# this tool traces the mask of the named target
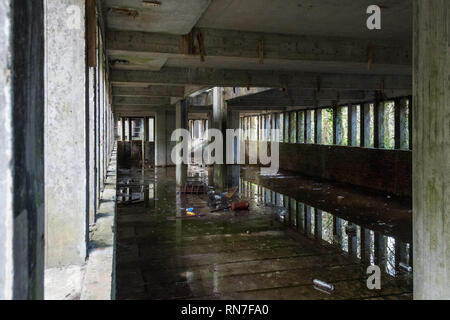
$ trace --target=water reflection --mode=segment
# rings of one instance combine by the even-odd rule
[[[276,215],[278,220],[288,227],[311,238],[339,247],[342,251],[368,265],[377,265],[388,274],[395,276],[409,271],[406,269],[412,264],[411,253],[412,249],[410,243],[404,243],[396,239],[368,229],[324,211],[312,207],[269,189],[247,181],[241,178],[239,188],[240,194],[256,201],[257,203],[276,207]]]

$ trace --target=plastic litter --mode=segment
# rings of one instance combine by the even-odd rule
[[[313,283],[317,288],[330,292],[333,292],[335,288],[334,287],[333,285],[317,279],[315,279],[314,278]]]
[[[410,273],[411,271],[412,273],[412,267],[402,262],[400,262],[399,264],[399,268],[400,267],[406,271]]]

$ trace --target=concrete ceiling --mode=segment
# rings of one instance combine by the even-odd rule
[[[397,39],[412,38],[412,0],[285,0],[280,1],[268,0],[214,0],[197,24],[198,27],[285,34],[347,37],[363,39]],[[379,5],[382,9],[382,30],[371,31],[366,28],[367,13],[367,7],[374,4]]]
[[[128,102],[160,101],[156,99],[136,99],[151,94],[145,91],[150,84],[162,87],[153,90],[151,95],[169,97],[171,102],[180,100],[180,89],[184,87],[185,96],[209,86],[245,86],[258,85],[280,88],[293,83],[304,84],[305,88],[328,87],[340,90],[373,90],[378,88],[398,90],[409,90],[412,56],[412,0],[406,0],[284,0],[102,0],[103,13],[107,26],[106,44],[114,83],[113,94],[120,103],[122,113]],[[382,9],[382,29],[373,31],[366,29],[367,7],[377,3]],[[270,72],[272,81],[259,81]],[[169,95],[172,85],[178,86],[173,96]],[[182,36],[192,32],[192,40]],[[171,81],[164,75],[173,75],[175,81]],[[119,80],[116,75],[125,75]],[[198,33],[203,40],[201,46]],[[144,75],[145,81],[139,81]],[[133,106],[133,111],[140,108]]]
[[[169,0],[153,1],[157,3],[160,2],[160,6],[147,4],[142,0],[103,0],[103,7],[107,22],[108,28],[113,29],[139,31],[166,33],[180,35],[187,34],[194,27],[198,20],[211,3],[211,0]]]

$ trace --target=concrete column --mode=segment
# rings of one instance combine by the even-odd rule
[[[413,32],[414,36],[413,89],[414,94],[413,117],[413,239],[414,299],[450,299],[450,160],[450,15],[450,2],[446,0],[423,1],[413,0],[414,21]]]
[[[374,105],[374,115],[375,119],[374,124],[374,148],[384,148],[385,146],[384,140],[385,132],[384,124],[385,112],[385,102],[382,102],[376,101]]]
[[[368,264],[370,263],[370,259],[371,251],[370,253],[371,243],[370,230],[361,227],[360,232],[360,241],[361,239],[360,245],[361,259],[363,263]]]
[[[404,98],[395,100],[395,149],[408,149],[408,144],[407,140],[408,128],[407,111],[408,105],[407,107],[408,100]]]
[[[45,189],[46,199],[45,203],[46,219],[46,267],[53,267],[69,265],[80,265],[84,263],[86,256],[87,223],[88,184],[86,172],[88,159],[86,152],[86,118],[86,70],[85,29],[83,25],[85,8],[85,0],[63,0],[59,1],[47,1],[47,33],[47,82],[45,137]],[[79,29],[67,23],[68,17],[67,8],[72,5],[80,8],[81,19]]]
[[[357,106],[355,105],[351,105],[351,103],[348,107],[348,138],[349,146],[356,146],[357,144]]]
[[[337,106],[333,106],[333,144],[336,145],[341,145],[342,143],[342,117],[341,108]]]
[[[312,118],[312,114],[311,110],[306,110],[305,113],[305,143],[311,143],[312,137],[313,137],[313,133],[311,131],[311,122],[315,120],[313,119]]]
[[[315,228],[314,233],[316,238],[318,239],[322,239],[323,228],[322,227],[322,216],[323,212],[321,210],[317,209],[315,209],[315,220],[314,218],[315,224]]]
[[[369,147],[370,145],[370,104],[366,103],[360,105],[360,146],[363,147]]]
[[[324,109],[316,109],[315,112],[315,123],[314,142],[317,144],[321,144],[322,142],[322,110]]]
[[[176,103],[176,129],[184,129],[189,130],[188,121],[188,100],[183,100]],[[179,186],[186,184],[187,178],[187,174],[188,164],[184,162],[176,165],[176,181]],[[185,149],[184,152],[188,152]],[[179,142],[181,142],[181,138],[180,140]]]
[[[221,131],[224,138],[226,137],[227,117],[227,105],[223,93],[223,88],[219,87],[215,87],[213,90],[213,120],[212,127]],[[227,186],[227,169],[225,164],[214,164],[214,185],[218,192],[225,190]],[[224,142],[223,147],[224,163],[226,159],[225,139]]]
[[[88,130],[87,135],[87,144],[89,148],[88,152],[89,162],[89,167],[87,171],[89,184],[89,223],[95,223],[96,209],[97,209],[95,171],[96,162],[95,153],[95,110],[96,106],[95,95],[95,90],[96,86],[95,79],[95,68],[89,68],[88,73],[88,83],[89,89],[87,97],[87,103],[88,109],[87,120],[89,124],[87,127]]]
[[[0,300],[11,299],[43,299],[44,242],[44,143],[43,139],[44,121],[44,10],[42,1],[7,1],[0,2],[0,86],[0,210]]]
[[[121,141],[125,141],[126,132],[125,131],[125,118],[123,117],[121,117]]]
[[[230,165],[232,164],[227,165],[227,184],[230,186],[238,186],[240,178],[240,167],[239,162],[241,150],[240,145],[241,147],[241,143],[239,139],[235,139],[233,146],[234,150],[234,161],[235,165]],[[228,110],[227,121],[227,129],[233,129],[235,130],[239,128],[239,111]],[[242,152],[246,152],[243,149]]]
[[[156,149],[155,147],[156,159],[156,166],[165,167],[167,166],[166,157],[167,148],[166,127],[166,110],[161,110],[156,113],[155,124],[155,141]]]
[[[311,234],[312,232],[312,220],[311,222],[312,208],[309,206],[306,205],[304,206],[305,210],[305,233],[307,234]]]

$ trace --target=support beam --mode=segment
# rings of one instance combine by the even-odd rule
[[[158,97],[114,97],[113,103],[115,106],[119,106],[123,105],[130,106],[140,105],[151,106],[159,106],[166,105],[170,104],[170,98]]]
[[[370,45],[373,53],[377,58],[370,71],[377,71],[377,66],[388,67],[407,74],[411,71],[412,57],[410,46],[396,41],[375,41],[326,37],[328,36],[300,36],[213,29],[202,28],[194,30],[202,35],[203,53],[207,62],[227,59],[229,61],[235,59],[249,63],[260,61],[258,49],[262,40],[264,45],[263,62],[267,65],[282,65],[298,67],[312,61],[318,65],[326,65],[329,69],[339,65],[346,65],[347,70],[367,70],[367,51]],[[194,51],[189,52],[181,36],[166,34],[129,31],[111,31],[107,35],[107,51],[109,55],[113,55],[132,60],[137,57],[144,58],[188,58],[194,55],[200,56],[199,50],[194,47]],[[200,59],[196,59],[199,65],[201,64]]]
[[[136,86],[149,85],[190,85],[231,87],[235,86],[242,87],[294,87],[306,89],[317,89],[318,78],[320,81],[320,85],[321,89],[361,90],[379,90],[380,88],[391,89],[409,90],[412,84],[412,80],[411,76],[405,75],[382,75],[340,74],[323,73],[319,77],[316,73],[296,72],[265,71],[199,68],[195,69],[163,67],[160,71],[145,71],[113,70],[111,73],[111,80],[114,85],[132,85]]]
[[[446,0],[437,0],[431,1],[413,0],[414,22],[413,28],[414,38],[414,79],[413,132],[413,245],[414,299],[450,299],[450,160],[450,14],[450,2]]]
[[[116,97],[184,97],[184,86],[159,86],[137,87],[121,87],[115,86],[117,87],[113,87],[113,95]]]

